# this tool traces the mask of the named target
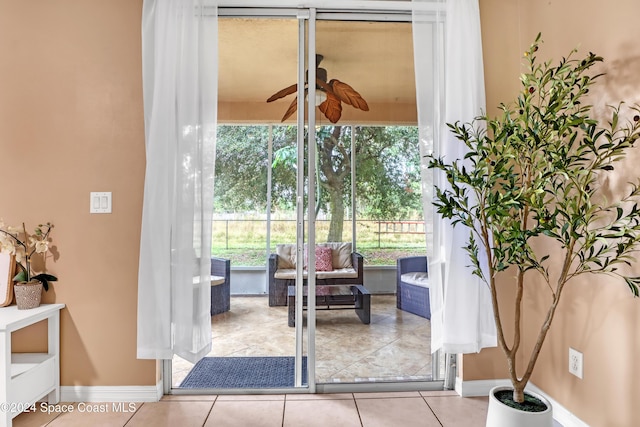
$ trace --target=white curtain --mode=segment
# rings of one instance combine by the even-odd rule
[[[462,159],[467,150],[464,144],[456,140],[445,125],[456,121],[469,122],[485,110],[484,77],[478,0],[413,0],[413,31],[419,129],[422,154],[433,152],[436,156],[444,156],[447,160]],[[482,348],[498,345],[489,290],[485,283],[471,274],[470,261],[464,249],[469,233],[462,225],[454,228],[439,217],[432,205],[433,185],[444,186],[446,180],[426,168],[427,161],[423,158],[423,197],[425,217],[434,219],[433,245],[428,245],[427,252],[429,258],[432,352],[441,349],[447,353],[466,353],[479,352]]]
[[[208,353],[211,346],[210,305],[210,258],[217,109],[217,10],[215,6],[205,8],[199,0],[144,0],[142,22],[143,75],[146,163],[138,285],[138,319],[137,350],[138,358],[153,359],[169,359],[176,354],[194,363]]]

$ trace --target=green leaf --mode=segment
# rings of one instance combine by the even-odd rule
[[[635,297],[639,297],[640,295],[640,291],[639,287],[640,281],[640,277],[625,277],[624,279]]]
[[[23,270],[14,276],[13,281],[18,282],[23,282],[27,281],[27,279],[26,272]]]
[[[32,279],[41,281],[42,282],[44,290],[48,292],[49,285],[48,281],[57,281],[57,277],[54,276],[49,274],[42,273],[32,277]]]
[[[38,280],[57,281],[57,277],[54,276],[49,274],[43,273],[32,277],[37,280]]]

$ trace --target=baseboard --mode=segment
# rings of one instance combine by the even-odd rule
[[[527,388],[534,392],[542,395],[549,400],[553,408],[554,419],[563,425],[563,427],[589,427],[589,425],[580,419],[568,410],[554,399],[548,395],[534,384],[530,383]]]
[[[488,396],[491,389],[497,386],[510,386],[511,382],[507,379],[486,380],[466,381],[462,381],[460,377],[456,377],[455,390],[461,397],[467,397]]]
[[[152,386],[61,386],[61,402],[156,402],[160,400],[163,395],[162,382]]]
[[[492,388],[496,386],[511,386],[509,379],[463,381],[457,376],[455,386],[455,390],[461,397],[487,396]],[[589,425],[577,417],[558,402],[532,383],[529,383],[526,389],[544,396],[551,404],[553,408],[553,418],[564,427],[589,427]]]

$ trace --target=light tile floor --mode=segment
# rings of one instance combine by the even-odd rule
[[[113,410],[111,404],[87,404],[98,408],[107,408],[105,412],[90,412],[80,404],[74,404],[74,411],[48,414],[39,410],[31,413],[23,413],[14,419],[14,427],[51,426],[95,426],[116,427],[120,426],[135,427],[141,426],[194,427],[262,427],[334,426],[347,427],[355,426],[366,427],[481,427],[485,425],[487,406],[487,398],[462,398],[453,392],[446,391],[432,392],[414,392],[375,393],[354,393],[311,395],[248,395],[194,396],[177,395],[165,396],[160,402],[136,404],[133,413]]]
[[[372,295],[371,312],[371,321],[369,325],[362,324],[353,310],[317,310],[316,345],[316,382],[321,383],[432,380],[430,341],[430,322],[422,317],[397,309],[395,295]],[[293,356],[295,352],[294,328],[287,326],[287,307],[269,307],[267,296],[254,297],[232,297],[230,311],[212,317],[212,350],[208,356]],[[177,387],[194,365],[179,357],[175,357],[172,364],[173,371],[172,384]]]
[[[410,427],[414,426],[437,427],[480,427],[485,425],[488,398],[462,398],[452,391],[413,391],[409,392],[375,393],[241,395],[167,395],[159,402],[134,404],[125,411],[109,403],[72,403],[72,409],[57,404],[49,414],[38,407],[35,412],[23,413],[14,419],[14,427],[52,426],[134,426],[200,427],[249,426],[307,427],[322,426]],[[429,346],[430,328],[428,320],[396,309],[394,296],[373,296],[371,325],[363,325],[351,310],[318,312],[318,327],[317,336],[319,379],[325,378],[326,382],[386,379],[431,379],[431,364]],[[269,307],[265,297],[233,298],[231,312],[213,317],[213,355],[293,355],[293,328],[288,328],[286,307]],[[174,384],[187,374],[192,365],[178,363],[174,368]]]
[[[166,395],[160,402],[128,404],[119,407],[111,403],[76,403],[55,405],[49,414],[37,405],[36,411],[22,414],[14,419],[13,425],[17,427],[47,426],[52,427],[96,426],[115,427],[161,426],[200,427],[299,427],[332,426],[391,427],[485,427],[488,401],[486,397],[462,398],[452,391],[411,391],[406,392],[318,394],[228,395]],[[429,322],[419,317],[397,310],[394,296],[374,296],[371,325],[362,325],[355,314],[349,310],[318,312],[318,338],[319,354],[326,354],[327,378],[350,378],[340,372],[350,372],[350,376],[385,376],[390,368],[392,376],[402,377],[392,368],[400,366],[404,376],[412,369],[411,358],[421,358],[429,352]],[[227,351],[235,355],[287,355],[293,346],[292,328],[286,326],[286,307],[269,308],[264,297],[233,298],[231,312],[213,317],[214,355],[225,355]],[[430,378],[430,360],[428,369],[418,363],[414,369],[425,369],[422,378]],[[183,372],[178,369],[177,382],[189,371],[191,365],[183,365]],[[356,362],[336,355],[346,351]],[[358,347],[367,349],[359,359]],[[351,365],[360,365],[363,370],[359,371]],[[339,360],[335,364],[327,363],[333,359]],[[391,357],[393,363],[383,363]]]

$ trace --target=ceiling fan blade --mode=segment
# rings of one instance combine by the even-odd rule
[[[329,83],[337,97],[342,101],[356,108],[360,109],[364,111],[370,111],[367,103],[361,95],[349,85],[336,79],[332,79]]]
[[[268,98],[266,102],[271,102],[284,97],[288,95],[297,91],[297,84],[294,84],[281,90],[272,95],[270,98]]]
[[[333,94],[333,92],[327,92],[327,99],[318,106],[320,110],[327,118],[330,122],[335,124],[341,117],[342,108],[340,99]]]
[[[297,96],[296,96],[285,113],[281,120],[281,122],[283,122],[293,114],[297,109]]]
[[[333,94],[333,91],[330,85],[326,83],[327,82],[322,80],[318,78],[316,80],[316,85],[322,89],[326,92],[332,92]]]

